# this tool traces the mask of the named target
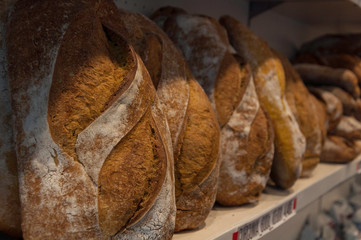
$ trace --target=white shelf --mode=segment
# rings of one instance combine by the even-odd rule
[[[287,191],[282,191],[271,187],[267,187],[258,204],[239,207],[226,208],[226,207],[215,206],[206,220],[204,226],[198,230],[184,232],[175,234],[173,238],[175,240],[221,239],[232,240],[234,235],[243,227],[243,232],[255,236],[247,239],[258,239],[266,236],[268,232],[272,231],[283,223],[297,214],[297,212],[316,200],[335,187],[360,172],[361,160],[361,155],[348,164],[328,164],[322,163],[317,166],[313,173],[313,177],[299,179],[293,187]],[[267,216],[263,219],[267,220],[268,216],[270,222],[261,234],[260,223],[263,216]],[[271,223],[278,209],[281,213],[280,217],[275,224]],[[291,208],[287,215],[283,212],[288,204]],[[294,201],[296,201],[295,209],[292,209]],[[253,232],[248,231],[244,228],[251,228]],[[258,229],[258,233],[254,232]]]

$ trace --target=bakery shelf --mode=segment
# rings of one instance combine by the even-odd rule
[[[341,183],[361,172],[361,154],[353,161],[347,164],[328,164],[322,163],[318,165],[310,178],[303,178],[298,180],[292,188],[286,191],[279,190],[268,186],[257,204],[252,204],[240,207],[234,207],[230,208],[215,206],[206,220],[204,225],[199,229],[175,234],[173,240],[212,239],[222,240],[245,239],[258,239],[263,237],[294,216],[301,210],[314,201],[318,199]]]

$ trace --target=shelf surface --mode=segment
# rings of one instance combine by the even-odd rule
[[[310,178],[302,178],[298,180],[292,188],[286,191],[279,190],[268,186],[257,204],[247,205],[240,207],[233,207],[229,208],[225,207],[215,206],[206,220],[204,225],[199,230],[188,231],[175,234],[173,240],[212,239],[225,239],[229,240],[244,239],[258,239],[270,232],[295,215],[300,210],[346,180],[361,172],[361,154],[353,161],[347,164],[328,164],[322,163],[317,166]]]

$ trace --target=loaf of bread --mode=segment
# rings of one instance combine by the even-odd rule
[[[264,112],[259,103],[249,65],[240,58],[233,56],[225,31],[217,21],[209,17],[188,14],[183,10],[179,10],[168,7],[159,10],[153,15],[155,20],[165,31],[184,54],[195,77],[205,90],[217,115],[218,121],[221,127],[221,163],[217,197],[217,202],[223,205],[233,206],[257,201],[268,180],[273,156],[273,131],[268,117]]]
[[[341,68],[333,68],[325,66],[314,64],[309,64],[305,63],[303,64],[298,64],[294,65],[296,70],[300,75],[303,81],[308,85],[320,86],[324,85],[329,86],[337,86],[343,89],[352,95],[355,99],[360,97],[360,89],[358,85],[358,78],[354,73],[349,70]]]
[[[337,126],[336,127],[336,128],[331,131],[330,132],[331,135],[339,136],[344,138],[350,141],[361,140],[361,122],[360,122],[353,117],[351,116],[342,116],[341,120]]]
[[[98,1],[83,1],[69,0],[61,1],[19,0],[11,14],[6,41],[7,65],[12,102],[18,162],[23,238],[31,239],[170,239],[173,233],[175,213],[174,188],[172,167],[173,163],[170,133],[149,75],[140,58],[115,29],[103,25],[98,12]]]
[[[358,80],[358,82],[359,86],[361,82],[361,59],[355,55],[343,53],[317,55],[317,53],[300,53],[293,62],[298,63],[307,63],[323,65],[328,66],[334,68],[342,68],[347,69],[351,71],[357,76]]]
[[[302,161],[306,147],[305,138],[301,132],[298,124],[287,102],[285,94],[285,77],[283,67],[280,61],[272,52],[267,43],[253,33],[242,24],[233,18],[228,16],[223,16],[220,21],[227,30],[230,41],[236,51],[250,63],[255,81],[256,90],[261,103],[271,118],[275,131],[275,154],[272,166],[271,177],[278,187],[287,189],[293,185],[300,175],[302,170]]]
[[[343,109],[341,101],[335,96],[331,93],[321,88],[309,87],[310,92],[320,101],[324,104],[326,113],[326,121],[325,125],[327,130],[327,132],[331,131],[336,128],[339,123],[340,122],[343,115]]]
[[[355,34],[327,34],[319,37],[303,44],[300,49],[300,53],[316,54],[320,56],[325,55],[343,53],[354,55],[361,57],[361,36],[360,32]]]
[[[0,231],[8,235],[15,237],[21,237],[20,216],[20,204],[18,183],[17,160],[15,150],[15,142],[13,138],[12,123],[12,112],[10,102],[10,92],[8,84],[8,79],[7,75],[6,62],[5,39],[6,33],[7,11],[4,11],[10,7],[2,2],[0,6],[1,11],[0,20]]]
[[[325,86],[321,88],[331,93],[339,99],[342,105],[343,109],[343,115],[350,116],[354,116],[356,119],[361,120],[361,99],[359,99],[359,98],[355,100],[351,95],[342,89],[338,87],[329,86]]]
[[[304,157],[302,160],[302,171],[301,176],[305,177],[309,177],[314,169],[320,161],[320,157],[323,141],[322,130],[319,126],[319,113],[311,94],[307,89],[302,80],[287,58],[278,52],[274,51],[281,61],[285,72],[286,84],[286,98],[292,112],[295,116],[301,131],[306,139],[306,149]]]
[[[321,154],[321,162],[334,163],[346,163],[351,161],[356,158],[359,153],[360,155],[360,150],[356,145],[355,141],[351,141],[339,136],[329,135],[326,140]]]
[[[172,139],[175,163],[175,186],[177,213],[175,231],[196,228],[203,224],[214,204],[219,173],[219,138],[220,131],[215,114],[207,97],[201,87],[193,78],[189,71],[188,66],[183,56],[163,31],[153,22],[140,14],[127,12],[122,10],[113,11],[112,3],[104,1],[100,11],[108,18],[102,19],[103,23],[118,29],[142,58],[151,76],[169,125]]]

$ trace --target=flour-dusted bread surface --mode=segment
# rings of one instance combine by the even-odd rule
[[[222,130],[221,135],[221,142],[222,146],[221,151],[222,161],[221,165],[217,196],[217,202],[223,205],[238,205],[257,201],[268,180],[271,168],[274,152],[274,141],[273,128],[270,121],[258,102],[254,84],[253,79],[251,79],[239,107],[235,110],[230,120]]]
[[[177,212],[176,219],[175,231],[180,231],[184,229],[192,229],[202,225],[209,213],[214,203],[218,178],[219,158],[219,128],[216,117],[206,96],[198,83],[194,81],[183,56],[163,31],[153,22],[140,14],[127,12],[123,10],[119,10],[120,15],[109,12],[109,1],[108,5],[104,4],[102,10],[111,18],[104,19],[106,24],[112,27],[114,23],[119,23],[117,27],[122,34],[134,47],[137,52],[142,58],[151,76],[169,125],[173,144],[174,158],[175,187]]]
[[[285,93],[285,77],[283,68],[279,59],[274,56],[266,42],[254,34],[241,23],[229,16],[223,16],[220,21],[227,30],[230,41],[235,50],[250,63],[255,81],[256,90],[261,103],[271,118],[275,131],[275,154],[272,166],[271,177],[276,184],[282,188],[290,188],[300,176],[302,168],[302,160],[305,152],[306,144],[304,135],[301,132],[298,124],[286,100]]]
[[[175,205],[173,193],[172,150],[167,124],[162,118],[158,105],[155,90],[148,74],[142,62],[135,52],[117,32],[104,26],[97,15],[97,3],[93,1],[25,1],[18,1],[11,16],[7,40],[7,61],[15,123],[16,149],[19,160],[19,178],[23,235],[25,239],[87,239],[122,238],[124,234],[132,238],[140,236],[144,239],[153,238],[170,239],[174,224]]]
[[[10,100],[10,92],[7,73],[6,52],[5,47],[6,43],[5,39],[6,31],[7,14],[10,7],[8,4],[12,1],[2,3],[1,10],[0,21],[0,113],[0,180],[0,232],[16,237],[21,237],[20,204],[18,182],[17,159],[15,149],[15,144],[12,126],[12,112]]]
[[[359,120],[360,120],[361,112],[360,103],[360,99],[355,99],[348,93],[342,89],[338,87],[328,86],[323,86],[321,88],[331,93],[339,99],[342,105],[343,109],[343,115],[349,116],[353,116]]]
[[[358,79],[356,75],[351,71],[347,69],[341,68],[333,68],[325,66],[314,64],[303,63],[294,65],[294,67],[301,77],[304,82],[309,85],[318,86],[324,85],[331,86],[337,86],[343,89],[352,95],[355,99],[360,97],[360,89],[358,85]]]
[[[354,117],[350,116],[342,116],[342,117],[339,123],[336,127],[336,128],[331,131],[330,130],[330,134],[337,136],[339,136],[351,141],[360,140],[361,140],[361,122],[355,119]]]
[[[346,163],[351,161],[360,153],[360,149],[356,146],[354,142],[339,136],[329,135],[326,140],[324,145],[323,148],[321,156],[321,162],[334,163]]]
[[[320,101],[324,104],[326,112],[326,126],[327,132],[331,131],[336,128],[336,127],[339,123],[340,122],[343,115],[343,107],[341,102],[336,96],[329,92],[321,88],[309,87],[310,92]]]
[[[181,50],[186,58],[197,81],[201,84],[209,98],[216,112],[221,129],[221,160],[220,175],[217,193],[217,202],[224,205],[238,205],[257,201],[268,179],[273,156],[273,130],[270,126],[269,120],[264,113],[259,104],[249,65],[240,56],[234,56],[234,52],[230,45],[224,28],[214,19],[204,16],[191,15],[179,10],[168,8],[159,9],[153,16],[160,21],[159,25],[163,27],[165,31]],[[263,135],[262,139],[257,136]]]
[[[287,58],[278,52],[274,51],[281,61],[285,72],[286,82],[286,96],[287,102],[290,106],[293,113],[295,115],[301,131],[304,135],[306,139],[306,149],[304,157],[302,161],[302,176],[305,177],[310,176],[314,168],[316,167],[320,160],[320,156],[322,149],[322,129],[318,126],[319,122],[319,112],[312,99],[310,93],[307,89],[302,80]]]

